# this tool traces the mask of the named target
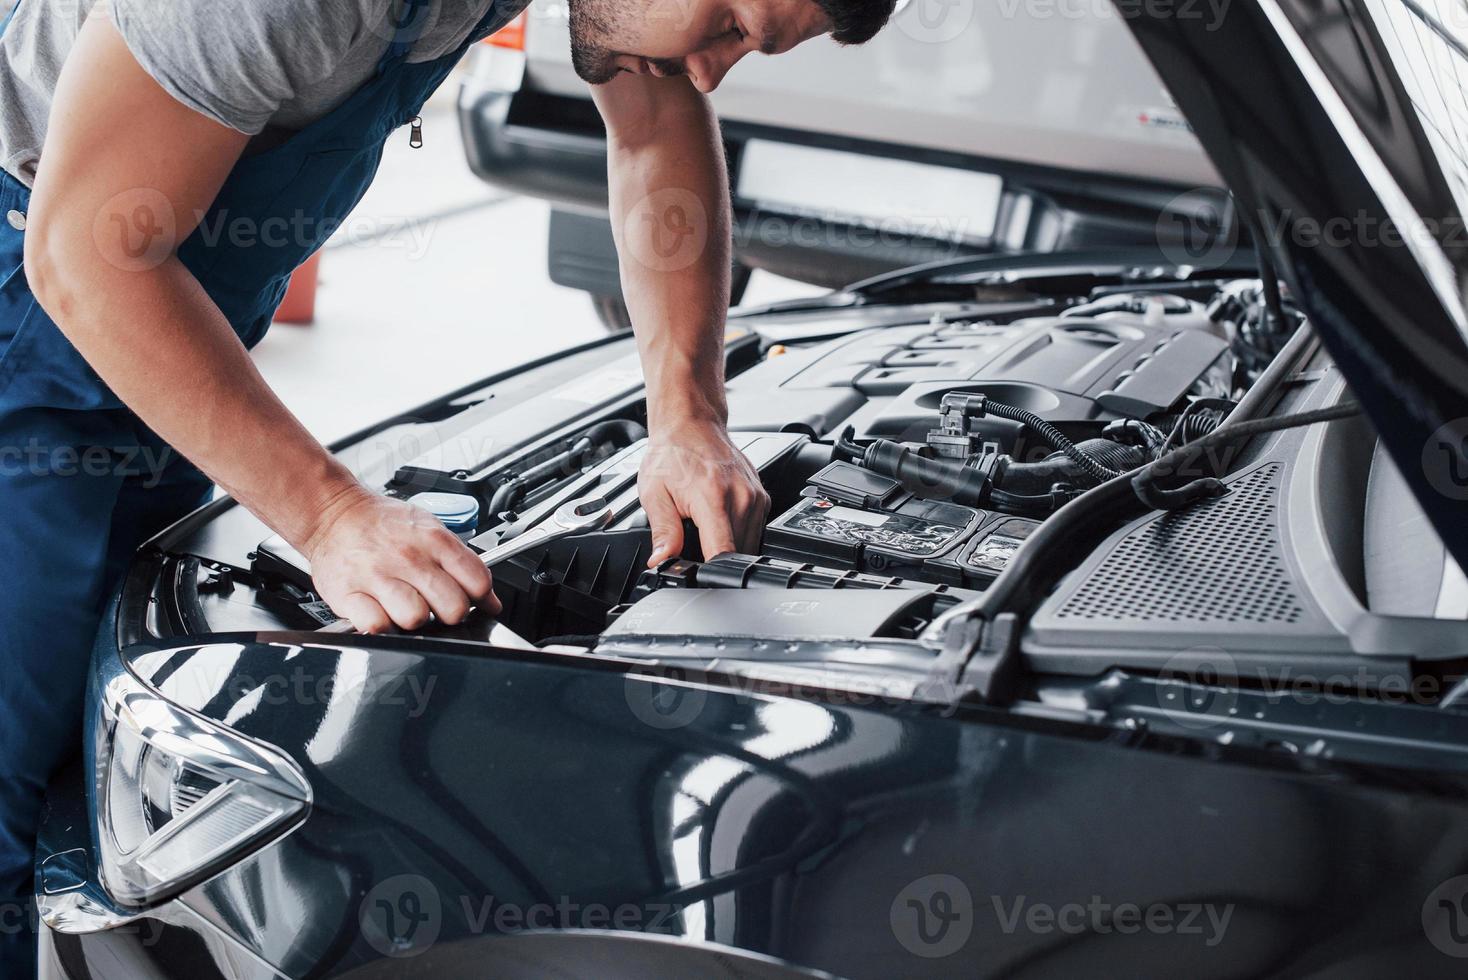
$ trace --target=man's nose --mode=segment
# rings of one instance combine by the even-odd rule
[[[690,56],[685,59],[686,71],[695,88],[706,94],[713,92],[718,86],[728,72],[747,52],[742,51],[732,54],[720,51],[718,52],[706,52]]]

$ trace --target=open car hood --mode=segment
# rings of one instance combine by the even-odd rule
[[[1115,1],[1233,193],[1240,222],[1265,249],[1350,383],[1398,467],[1459,565],[1468,565],[1468,316],[1464,316],[1468,281],[1468,121],[1468,17],[1458,0],[1239,0],[1216,19],[1189,5]],[[1200,253],[1226,246],[1199,227],[1188,245]]]

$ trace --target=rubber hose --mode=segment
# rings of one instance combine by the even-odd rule
[[[905,445],[879,438],[867,446],[861,457],[861,464],[866,468],[897,480],[910,492],[925,499],[942,499],[969,506],[980,506],[988,488],[988,477],[984,472],[951,460],[922,457]]]
[[[996,485],[1009,493],[1022,496],[1048,495],[1056,483],[1066,483],[1084,488],[1105,481],[1096,481],[1090,472],[1079,467],[1072,457],[1064,454],[1057,454],[1042,460],[1030,463],[1010,461],[995,478]],[[1092,439],[1079,444],[1076,449],[1088,457],[1096,460],[1098,464],[1119,472],[1128,472],[1146,464],[1150,458],[1147,450],[1141,447],[1124,445],[1105,439]]]
[[[987,401],[984,407],[984,413],[1022,424],[1036,431],[1053,447],[1071,458],[1097,484],[1105,482],[1121,473],[1093,459],[1081,450],[1056,427],[1033,413],[1002,403]]]

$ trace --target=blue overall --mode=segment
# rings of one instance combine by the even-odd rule
[[[90,650],[109,598],[131,555],[144,540],[207,499],[210,487],[202,473],[167,447],[110,391],[35,301],[23,270],[24,233],[5,217],[27,212],[30,192],[18,180],[0,171],[0,929],[0,977],[23,977],[33,972],[34,938],[30,925],[34,840],[45,788],[54,771],[77,750]],[[262,340],[293,271],[323,243],[359,201],[376,173],[386,137],[410,121],[471,45],[508,21],[497,12],[519,3],[497,3],[459,48],[436,60],[413,64],[406,61],[427,14],[429,0],[403,0],[397,29],[376,75],[333,111],[280,145],[237,162],[207,217],[177,252],[249,348]],[[261,232],[252,237],[210,233],[242,219]],[[211,393],[180,388],[179,398],[208,399]]]

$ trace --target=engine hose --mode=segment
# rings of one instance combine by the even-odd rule
[[[1191,415],[1185,420],[1182,435],[1184,442],[1190,442],[1203,437],[1216,430],[1222,423],[1225,416],[1222,411],[1214,409],[1205,409]]]
[[[995,488],[991,490],[988,500],[989,504],[995,509],[1014,516],[1043,518],[1052,514],[1076,495],[1079,491],[1054,490],[1045,494],[1019,494]]]
[[[582,459],[592,450],[594,444],[590,438],[583,436],[568,449],[551,457],[497,488],[489,503],[489,513],[498,514],[516,507],[528,490],[549,476],[561,472],[572,471],[580,467]]]
[[[1148,458],[1154,458],[1162,452],[1168,433],[1150,423],[1132,418],[1126,418],[1109,423],[1101,432],[1101,438],[1126,445],[1144,447]]]
[[[489,514],[497,514],[517,508],[526,494],[549,477],[560,475],[569,476],[585,465],[588,457],[605,452],[610,453],[647,437],[647,430],[638,423],[627,420],[611,420],[594,425],[568,449],[549,458],[499,486],[491,498],[488,509]]]
[[[981,506],[989,487],[989,473],[952,460],[922,457],[906,445],[879,438],[860,451],[859,462],[865,468],[897,480],[905,489],[922,498],[948,500],[968,506]]]
[[[1191,403],[1178,418],[1163,444],[1160,455],[1172,449],[1175,445],[1182,445],[1208,435],[1219,427],[1236,405],[1227,399],[1201,398]]]
[[[1094,459],[1081,450],[1056,427],[1033,413],[1005,404],[986,400],[981,409],[982,413],[1017,422],[1034,430],[1053,447],[1072,459],[1096,484],[1102,483],[1120,474],[1120,472]]]
[[[1118,472],[1126,472],[1145,464],[1151,457],[1143,447],[1126,445],[1108,439],[1096,438],[1083,441],[1075,447],[1088,458],[1094,459],[1100,464]]]
[[[836,441],[835,448],[839,458],[846,462],[861,463],[866,451],[862,446],[855,442],[854,436],[855,430],[853,426],[847,426]]]
[[[1081,468],[1071,456],[1059,453],[1034,462],[1008,461],[995,473],[994,486],[1017,496],[1042,496],[1050,494],[1054,485],[1064,483],[1084,489],[1098,483],[1088,471]],[[1120,473],[1134,470],[1150,461],[1152,456],[1146,448],[1117,443],[1106,439],[1090,439],[1076,446],[1077,451],[1103,466]]]
[[[1290,415],[1267,417],[1226,425],[1191,444],[1176,449],[1136,472],[1130,480],[1134,495],[1150,509],[1175,510],[1204,498],[1220,496],[1228,490],[1218,478],[1208,477],[1197,479],[1173,489],[1161,489],[1160,482],[1198,465],[1197,460],[1225,445],[1244,442],[1255,435],[1350,417],[1360,412],[1359,403],[1345,402],[1336,405]]]

